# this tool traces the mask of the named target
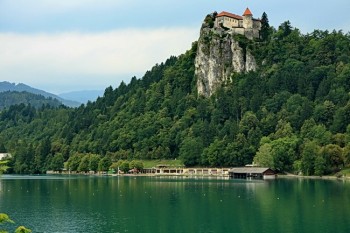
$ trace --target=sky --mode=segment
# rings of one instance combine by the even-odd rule
[[[143,74],[157,63],[163,62],[172,55],[178,56],[190,48],[192,43],[198,39],[202,21],[207,13],[226,11],[241,15],[248,6],[255,17],[260,18],[263,12],[267,13],[271,26],[277,27],[286,20],[290,21],[293,27],[300,29],[302,33],[309,33],[315,29],[328,30],[342,30],[346,33],[350,31],[350,0],[321,1],[317,0],[213,0],[155,0],[151,1],[139,0],[0,0],[0,81],[8,81],[14,83],[24,83],[33,87],[57,94],[73,91],[86,90],[103,90],[109,86],[118,87],[121,81],[128,83],[132,77],[142,78]]]

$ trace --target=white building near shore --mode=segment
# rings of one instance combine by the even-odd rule
[[[4,160],[12,157],[13,156],[9,153],[0,153],[0,160]]]

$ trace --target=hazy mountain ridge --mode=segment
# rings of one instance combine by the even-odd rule
[[[75,91],[63,93],[59,94],[58,96],[64,99],[67,99],[75,101],[82,103],[86,103],[89,101],[95,101],[98,97],[102,97],[104,92],[104,90],[84,90],[80,91]]]
[[[20,92],[16,91],[3,91],[5,92],[0,92],[0,110],[7,108],[14,105],[24,104],[25,105],[29,105],[35,108],[40,108],[44,106],[58,107],[63,104],[58,100],[50,97],[45,97],[41,95],[31,93],[24,91]]]
[[[38,89],[32,87],[22,83],[15,84],[17,83],[12,83],[5,81],[1,82],[0,83],[0,92],[12,91],[23,92],[23,91],[35,94],[44,96],[44,97],[56,99],[61,102],[65,105],[71,107],[77,107],[81,105],[81,103],[76,101],[68,100],[60,97],[54,94]]]

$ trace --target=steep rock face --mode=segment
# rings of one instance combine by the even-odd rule
[[[255,59],[249,50],[244,49],[240,46],[238,41],[235,40],[233,34],[221,28],[212,28],[203,26],[201,30],[200,37],[198,43],[198,49],[195,61],[195,72],[197,79],[197,86],[198,94],[208,97],[212,95],[219,86],[230,78],[232,72],[242,73],[256,70],[257,67]]]

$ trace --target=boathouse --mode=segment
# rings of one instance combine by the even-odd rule
[[[276,177],[276,172],[269,168],[259,167],[239,167],[235,168],[232,168],[229,172],[229,176],[232,178],[244,178],[242,179],[248,178],[267,179],[272,179]]]

